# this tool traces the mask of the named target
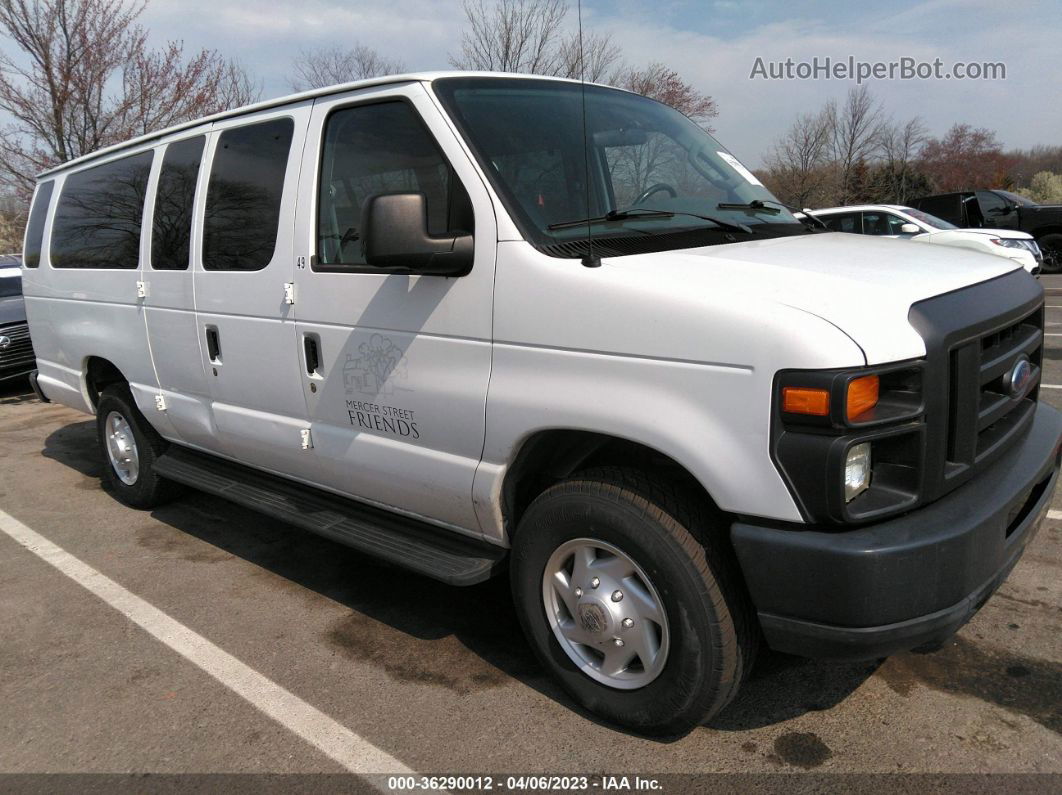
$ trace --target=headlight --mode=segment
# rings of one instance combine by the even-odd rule
[[[1002,247],[1029,250],[1029,247],[1026,240],[1020,239],[994,238],[990,238],[990,241],[995,244]]]
[[[845,501],[849,502],[869,487],[871,475],[871,446],[869,442],[853,445],[847,452],[845,464]]]

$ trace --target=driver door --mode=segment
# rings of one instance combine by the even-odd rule
[[[493,287],[497,234],[490,196],[463,149],[423,86],[412,84],[372,88],[317,100],[313,109],[304,158],[296,223],[296,326],[303,392],[312,435],[315,482],[345,495],[379,504],[473,534],[479,533],[471,496],[473,478],[483,447],[487,386],[490,373]],[[417,192],[426,197],[428,230],[434,236],[457,230],[474,233],[474,261],[470,274],[458,277],[394,273],[367,265],[361,251],[362,210],[374,194]]]

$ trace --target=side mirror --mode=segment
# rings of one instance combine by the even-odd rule
[[[371,266],[398,271],[432,275],[457,276],[465,275],[472,269],[474,250],[473,237],[470,233],[453,236],[433,237],[428,234],[426,201],[423,193],[395,193],[374,196],[369,199],[363,211],[361,236],[366,263]]]
[[[920,227],[913,223],[903,223],[900,228],[900,233],[907,235],[907,234],[912,235],[920,234],[922,231]]]

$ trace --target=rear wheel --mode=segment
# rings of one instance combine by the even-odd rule
[[[511,569],[512,589],[522,626],[539,658],[578,703],[607,720],[645,734],[671,736],[687,732],[730,703],[753,662],[758,636],[728,548],[696,500],[686,498],[663,481],[626,468],[603,468],[579,474],[548,489],[532,502],[521,520],[514,540]]]
[[[169,501],[180,494],[182,488],[177,484],[159,477],[154,470],[154,463],[166,450],[167,444],[150,425],[137,408],[131,393],[125,384],[115,384],[104,388],[97,405],[97,428],[99,444],[103,459],[103,478],[122,502],[135,508],[152,508]]]
[[[1062,272],[1062,234],[1053,233],[1042,236],[1037,241],[1043,253],[1043,263],[1041,269],[1041,273],[1057,273]]]

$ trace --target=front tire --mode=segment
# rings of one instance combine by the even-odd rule
[[[758,639],[748,601],[738,579],[731,555],[699,502],[636,470],[614,467],[583,472],[544,491],[525,511],[514,538],[510,571],[514,599],[521,624],[540,661],[580,705],[611,722],[649,736],[675,736],[686,733],[723,709],[735,695],[753,662]]]
[[[1040,237],[1037,242],[1041,249],[1043,256],[1043,262],[1041,268],[1041,272],[1045,274],[1053,274],[1062,272],[1062,234],[1052,233]]]
[[[126,384],[114,384],[103,389],[97,404],[97,434],[103,462],[103,479],[120,501],[133,508],[148,509],[167,503],[181,493],[180,485],[157,476],[154,470],[154,463],[166,450],[167,444],[141,414]]]

